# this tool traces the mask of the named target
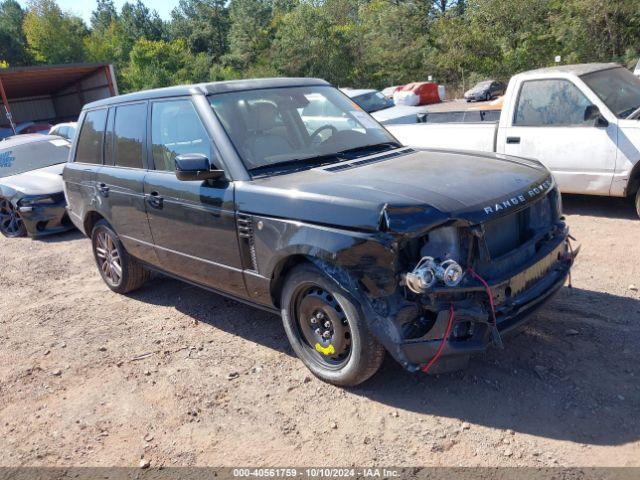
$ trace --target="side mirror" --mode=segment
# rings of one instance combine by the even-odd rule
[[[179,155],[175,159],[176,170],[175,174],[178,179],[182,181],[209,180],[219,179],[224,176],[224,171],[222,170],[211,169],[210,162],[206,155],[196,153]]]
[[[599,109],[596,105],[590,105],[585,108],[584,117],[584,121],[594,121],[594,126],[599,127],[606,127],[610,124],[604,117],[601,113]]]

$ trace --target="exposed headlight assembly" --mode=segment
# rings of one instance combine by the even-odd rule
[[[20,207],[26,207],[38,205],[43,204],[43,205],[55,203],[55,199],[49,195],[40,195],[36,196],[28,196],[24,197],[17,202]]]
[[[456,261],[449,259],[439,263],[432,257],[425,256],[421,259],[412,272],[406,273],[404,278],[406,286],[412,291],[417,294],[421,294],[425,293],[438,282],[448,287],[455,287],[461,282],[464,276],[464,270]]]

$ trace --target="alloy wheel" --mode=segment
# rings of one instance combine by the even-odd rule
[[[23,224],[18,212],[13,206],[9,200],[2,198],[0,201],[0,230],[6,237],[13,237],[20,236],[23,231]]]
[[[97,233],[96,240],[96,246],[95,250],[99,266],[106,281],[113,286],[118,286],[122,278],[122,265],[119,252],[110,234],[103,230]]]

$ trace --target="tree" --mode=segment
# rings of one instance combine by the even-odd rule
[[[620,61],[624,59],[629,50],[637,62],[637,56],[640,51],[640,0],[611,1],[597,0],[567,0],[563,1],[555,0],[552,15],[552,31],[560,44],[564,45],[563,58],[568,62],[613,61]]]
[[[122,75],[125,90],[137,90],[162,87],[186,83],[202,82],[207,80],[208,76],[209,63],[206,55],[202,53],[194,55],[189,51],[185,42],[181,39],[169,42],[162,40],[152,41],[144,38],[137,41],[130,53],[130,60]]]
[[[272,16],[271,6],[267,0],[231,0],[229,10],[230,19],[229,42],[230,52],[226,59],[236,70],[245,70],[270,48],[271,37],[270,24]]]
[[[97,4],[96,9],[92,12],[90,21],[91,27],[94,32],[108,29],[118,18],[118,15],[114,5],[113,0],[97,0]]]
[[[426,77],[429,72],[424,60],[429,47],[427,42],[428,30],[425,30],[421,6],[413,2],[396,2],[389,0],[374,0],[360,7],[357,38],[354,43],[358,82],[382,88],[391,85],[402,84]]]
[[[81,18],[62,12],[54,0],[30,0],[28,10],[24,19],[24,29],[29,51],[36,62],[53,64],[60,63],[79,62],[83,60],[84,51],[83,46],[83,39],[88,32]]]
[[[120,18],[125,34],[134,42],[139,39],[156,40],[164,39],[166,35],[164,23],[155,10],[151,11],[144,5],[141,0],[137,0],[136,4],[127,2],[122,6]]]
[[[25,14],[19,3],[15,0],[5,0],[0,3],[0,59],[12,66],[18,66],[28,64],[30,60],[27,51],[27,44],[25,35],[23,29],[23,25]]]
[[[308,2],[303,2],[295,9],[283,17],[278,28],[273,46],[273,61],[279,71],[290,76],[310,76],[324,78],[338,85],[349,85],[353,77],[353,66],[355,62],[352,46],[355,33],[355,25],[352,19],[354,3],[344,0],[340,2],[326,2],[317,6]],[[347,10],[341,8],[346,6]]]
[[[197,53],[203,52],[216,59],[227,53],[228,49],[229,15],[225,0],[180,0],[179,5],[171,13],[172,18],[169,30],[171,39],[184,39],[192,52]]]

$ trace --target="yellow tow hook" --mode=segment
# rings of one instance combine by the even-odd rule
[[[316,351],[320,352],[321,353],[326,356],[330,355],[335,354],[335,349],[333,345],[331,344],[326,347],[323,347],[320,343],[316,343],[315,346]]]

